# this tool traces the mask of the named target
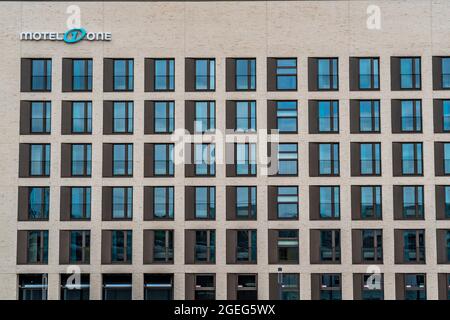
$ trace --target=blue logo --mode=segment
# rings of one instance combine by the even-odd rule
[[[67,30],[64,34],[64,36],[63,40],[67,43],[71,44],[76,43],[80,41],[85,37],[87,33],[85,29],[83,28],[75,28]]]

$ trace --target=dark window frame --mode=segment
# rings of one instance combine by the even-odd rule
[[[113,143],[112,146],[112,177],[132,177],[133,175],[133,159],[129,160],[130,147],[132,148],[131,149],[132,159],[134,150],[133,143]],[[124,160],[116,160],[114,156],[114,150],[116,146],[123,146],[125,147],[124,152]],[[116,162],[124,162],[124,173],[116,173],[116,165],[115,167]],[[131,169],[130,166],[130,162],[131,164]]]
[[[153,58],[154,68],[153,80],[154,86],[153,90],[156,92],[174,92],[175,90],[175,74],[176,76],[175,67],[175,59],[173,58],[156,58],[154,60]],[[160,61],[166,62],[165,63],[166,76],[158,76],[156,73],[156,64]],[[165,89],[161,89],[157,88],[157,77],[165,77]],[[170,63],[173,63],[173,75],[170,74]]]
[[[134,63],[134,59],[132,58],[113,58],[112,61],[112,71],[113,83],[112,81],[113,87],[112,85],[114,93],[115,92],[130,92],[134,91],[134,70],[135,68]],[[116,75],[116,69],[115,65],[116,61],[124,61],[125,63],[125,74],[124,76],[120,76]],[[125,79],[125,88],[123,89],[118,89],[116,85],[116,78],[118,77],[124,77]],[[130,61],[132,61],[132,72],[130,75]],[[130,79],[131,81],[131,87],[130,84]]]
[[[51,118],[52,114],[51,107],[51,101],[42,101],[32,100],[34,101],[30,101],[30,112],[29,125],[30,131],[29,129],[30,134],[37,135],[46,135],[51,134]],[[42,113],[46,117],[38,118],[33,118],[33,105],[36,103],[42,103],[43,108],[43,112]],[[33,120],[35,119],[40,119],[42,122],[43,131],[33,131]],[[49,112],[49,117],[46,116]]]
[[[155,232],[154,233],[154,240],[152,244],[153,259],[152,264],[172,264],[174,261],[174,230],[162,229],[156,229],[151,231]],[[164,234],[164,245],[163,249],[164,253],[164,260],[160,259],[156,260],[155,257],[157,252],[156,239],[156,232],[160,232]]]
[[[237,221],[238,220],[256,220],[257,214],[257,186],[245,186],[239,185],[234,188],[233,192],[235,192],[236,199],[235,203],[235,207],[234,209],[236,213],[235,217]],[[240,212],[239,207],[238,194],[238,188],[247,188],[247,200],[248,198],[247,206],[247,214],[248,215],[244,216],[237,214]],[[252,200],[252,193],[254,189],[255,197],[255,202],[253,205]],[[254,215],[252,215],[252,211],[254,211]]]
[[[257,80],[256,73],[257,69],[256,62],[256,58],[234,58],[235,64],[235,75],[234,73],[235,79],[235,91],[256,91],[257,85]],[[238,74],[238,61],[241,61],[246,62],[247,66],[247,73],[242,75]],[[238,82],[239,84],[238,78],[241,77],[246,77],[246,88],[238,88]],[[252,65],[254,62],[254,69],[255,73],[253,75],[252,72]],[[254,88],[252,88],[252,80],[253,78]]]
[[[29,177],[50,177],[51,169],[51,144],[49,143],[32,143],[30,144],[29,145],[30,149],[29,154]],[[33,146],[39,146],[41,147],[41,151],[42,161],[38,161],[32,160],[32,150]],[[39,162],[40,164],[40,174],[34,174],[32,173],[33,169],[32,167],[33,162]],[[47,148],[48,146],[49,159],[47,159]]]
[[[339,61],[338,57],[318,57],[316,58],[315,58],[317,62],[317,74],[316,85],[317,91],[339,91]],[[319,62],[322,60],[328,60],[329,66],[328,74],[320,75],[319,72]],[[320,85],[320,77],[327,76],[329,77],[329,84],[330,84],[328,88],[321,88]],[[333,66],[334,62],[336,65],[336,74],[333,73]],[[336,81],[334,81],[334,78],[336,78]]]
[[[359,145],[360,149],[359,156],[360,168],[360,172],[358,173],[362,176],[381,176],[382,174],[382,166],[381,143],[379,142],[361,142]],[[364,160],[363,161],[361,152],[362,148],[360,147],[363,145],[371,145],[371,149],[372,159],[368,160]],[[372,169],[370,173],[363,173],[363,163],[367,163],[365,162],[370,161]],[[377,159],[377,148],[378,146],[378,151],[379,159]]]
[[[116,100],[112,102],[112,134],[133,134],[134,130],[134,102],[132,101],[120,101]],[[119,103],[124,103],[125,107],[125,118],[116,118],[116,104],[121,104]],[[125,131],[117,131],[115,123],[116,123],[116,120],[124,120],[125,122]],[[130,113],[130,108],[131,110],[131,118],[129,117]],[[130,127],[130,119],[131,121],[131,130]]]
[[[77,221],[90,220],[91,218],[91,207],[92,191],[91,187],[83,187],[85,186],[76,187],[72,186],[74,187],[70,187],[70,219],[73,220]],[[73,190],[74,188],[78,188],[83,189],[83,201],[81,205],[83,206],[82,209],[83,216],[82,218],[78,218],[74,217],[73,212],[73,204],[74,206],[73,199]],[[89,201],[88,203],[88,198],[86,190],[90,189],[89,194]],[[89,205],[89,216],[87,213],[87,209]]]
[[[153,121],[153,125],[154,131],[152,134],[158,135],[161,134],[170,134],[174,132],[175,128],[175,101],[171,100],[156,100],[158,101],[153,101],[153,114],[155,115],[152,120]],[[165,110],[167,117],[163,118],[157,118],[155,110],[157,102],[158,103],[164,103],[165,105]],[[165,119],[165,124],[166,130],[164,131],[157,131],[157,126],[156,125],[157,119],[161,119]],[[172,115],[174,116],[170,117],[170,113],[174,114]]]
[[[69,233],[69,246],[70,250],[69,259],[69,263],[74,264],[89,264],[90,262],[90,252],[91,234],[90,230],[70,230]],[[73,248],[72,237],[75,232],[80,234],[82,241],[81,254],[82,256],[80,260],[73,260],[72,257],[72,252]]]
[[[50,58],[31,58],[30,82],[30,87],[29,87],[31,92],[51,92],[52,90],[52,71],[53,73],[52,59]],[[36,61],[44,61],[44,75],[42,76],[37,76],[33,75],[33,63]],[[33,86],[33,78],[36,77],[44,77],[45,87],[44,89],[35,89]],[[50,70],[48,70],[49,65],[48,63],[50,60]],[[50,85],[48,82],[50,79]]]
[[[71,59],[72,79],[72,88],[71,88],[73,92],[92,92],[93,88],[93,59],[91,58],[73,58],[75,59]],[[74,68],[75,61],[83,61],[85,65],[84,66],[84,78],[83,89],[75,89],[74,85],[75,83],[75,66]]]
[[[194,91],[200,92],[215,91],[216,89],[216,76],[217,78],[216,71],[216,59],[214,58],[195,58],[193,59],[194,67]],[[205,61],[207,62],[207,66],[206,75],[198,75],[197,72],[197,61]],[[206,89],[199,89],[197,85],[197,78],[199,77],[206,77],[207,81],[206,84]],[[212,77],[211,72],[211,61],[214,61],[214,74]],[[211,85],[211,78],[213,78],[213,81],[214,85],[212,89]]]
[[[275,59],[275,63],[276,91],[297,91],[298,89],[298,62],[296,57],[294,58],[273,58]],[[295,77],[295,88],[291,88],[285,89],[279,87],[279,79],[280,75],[282,77],[287,77],[287,76],[291,77]],[[289,66],[278,66],[278,61],[280,61],[281,60],[295,60],[295,67]],[[295,68],[295,74],[279,74],[278,71],[279,69],[290,70],[294,70]]]
[[[359,115],[358,122],[359,132],[357,133],[365,134],[369,134],[380,133],[381,131],[381,106],[380,108],[381,101],[378,99],[359,99],[358,102]],[[361,102],[370,102],[371,114],[370,118],[371,120],[371,126],[372,130],[368,131],[366,130],[362,130],[363,126],[361,126],[361,119],[364,118],[364,119],[368,117],[361,117]],[[379,116],[374,116],[377,112]]]
[[[194,219],[197,220],[215,220],[216,218],[216,196],[217,198],[215,186],[195,186],[194,189]],[[197,190],[200,188],[206,188],[206,217],[199,217],[197,214]],[[214,195],[212,198],[211,195],[211,190],[213,190]]]
[[[340,128],[339,104],[339,100],[317,100],[317,119],[316,117],[317,125],[317,133],[320,134],[339,134]],[[321,117],[320,114],[320,104],[323,102],[328,102],[329,104],[329,108],[331,116],[329,117]],[[328,124],[330,128],[330,130],[321,130],[321,119],[325,119],[328,118],[329,122]],[[337,120],[336,127],[335,129],[335,120]],[[336,116],[333,114],[336,113]]]
[[[339,177],[340,175],[340,143],[338,142],[319,142],[317,143],[318,147],[318,152],[317,159],[319,163],[318,164],[318,176]],[[322,145],[329,145],[331,146],[330,151],[330,159],[332,160],[321,160],[321,156],[320,147]],[[320,165],[322,161],[330,162],[330,173],[321,173],[321,165]],[[335,147],[337,144],[337,161],[336,158],[335,151]],[[334,172],[337,167],[337,173],[334,173]]]
[[[399,72],[400,70],[399,79],[399,90],[405,91],[420,90],[422,89],[422,66],[421,57],[419,56],[400,56],[402,57],[397,57],[399,62]],[[406,74],[402,73],[401,62],[404,59],[411,59],[412,61],[412,69],[411,74]],[[402,76],[411,76],[412,82],[412,88],[403,88],[402,85]],[[417,73],[416,66],[416,59],[419,59],[419,69],[420,67],[419,73]],[[417,77],[419,77],[419,86],[417,89],[416,87]]]
[[[363,91],[379,91],[380,89],[380,58],[378,57],[358,57],[358,90]],[[362,75],[361,73],[360,64],[361,60],[370,60],[370,73],[368,74]],[[370,78],[370,87],[368,88],[361,88],[361,76],[369,76]],[[374,64],[375,61],[377,61],[377,73],[375,73]],[[374,87],[376,76],[377,78],[378,87]]]
[[[92,173],[92,144],[90,143],[75,143],[70,145],[71,147],[71,164],[70,173],[71,177],[91,177]],[[80,174],[75,174],[74,171],[74,162],[80,162],[80,160],[75,160],[73,159],[74,151],[74,147],[76,147],[77,146],[82,146],[83,148],[83,160],[81,160],[82,164],[82,173]],[[90,154],[90,158],[88,157],[88,153]]]
[[[153,186],[152,193],[153,200],[152,202],[153,208],[152,206],[153,218],[156,220],[173,220],[174,218],[175,211],[174,210],[174,203],[175,191],[173,186]],[[156,197],[155,193],[157,188],[164,188],[165,190],[165,198],[164,202],[165,208],[165,215],[162,217],[155,215],[157,202],[156,201]],[[173,197],[171,200],[170,194],[172,193]],[[170,212],[170,208],[172,205],[172,212]],[[169,191],[172,190],[172,192]]]
[[[79,135],[88,134],[92,134],[92,101],[71,101],[71,105],[70,105],[72,117],[71,118],[71,130],[70,134],[75,134]],[[73,117],[74,113],[74,103],[83,103],[84,105],[84,110],[83,112],[85,116],[82,118],[75,118]],[[81,120],[79,119],[83,120],[83,125],[84,129],[82,132],[78,132],[74,131],[74,120]],[[91,117],[87,117],[90,113]]]

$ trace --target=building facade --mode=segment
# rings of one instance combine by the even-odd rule
[[[13,2],[1,4],[1,142],[0,278],[2,299],[304,299],[448,299],[450,295],[450,27],[448,1],[423,1],[251,1],[173,2],[82,2],[75,8],[64,2]]]

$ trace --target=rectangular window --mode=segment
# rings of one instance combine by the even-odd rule
[[[215,208],[216,210],[215,201],[215,187],[195,187],[195,219],[215,219]]]
[[[341,279],[340,275],[336,274],[322,274],[320,277],[321,280],[320,285],[320,300],[341,300],[342,298],[341,283]]]
[[[49,201],[50,191],[49,187],[30,187],[29,190],[28,216],[28,220],[47,220],[49,216]]]
[[[72,59],[72,91],[92,91],[92,59]]]
[[[51,91],[52,73],[52,63],[51,59],[31,59],[31,91]]]
[[[154,217],[157,219],[173,219],[174,215],[174,187],[153,187],[153,206]]]
[[[112,187],[112,219],[131,219],[133,212],[133,187]]]
[[[133,173],[133,144],[113,144],[113,176],[131,176]]]
[[[50,144],[30,144],[30,176],[50,176]]]
[[[60,279],[61,283],[60,288],[61,286],[60,295],[60,299],[65,301],[68,300],[81,300],[85,301],[89,300],[90,283],[89,278],[89,274],[80,274],[79,282],[75,286],[72,282],[73,278],[71,273],[67,273],[65,274],[61,274]]]
[[[450,57],[443,57],[442,59],[441,57],[442,71],[442,77],[441,81],[442,85],[442,88],[447,89],[449,89],[450,87]]]
[[[103,300],[132,300],[132,274],[103,274]]]
[[[276,86],[277,90],[297,90],[297,59],[293,58],[277,58],[276,61]]]
[[[401,143],[402,151],[402,175],[423,175],[423,164],[422,157],[423,159],[422,147],[422,143]]]
[[[382,261],[383,256],[382,237],[382,231],[375,229],[367,229],[362,231],[362,251],[361,256],[363,261],[366,262]]]
[[[113,77],[114,91],[133,91],[134,81],[134,59],[113,59]]]
[[[404,280],[405,286],[405,300],[426,300],[425,274],[405,274],[405,282]]]
[[[34,230],[32,231],[28,231],[27,248],[27,263],[32,264],[48,264],[48,230]]]
[[[379,100],[360,100],[359,103],[359,107],[360,115],[359,120],[360,132],[368,133],[371,132],[380,132],[380,104]]]
[[[236,90],[256,90],[256,59],[235,59],[236,69]]]
[[[339,132],[339,105],[338,101],[318,101],[318,128],[320,133],[331,133],[335,132],[335,133]]]
[[[256,219],[256,215],[257,211],[256,210],[257,206],[256,191],[256,187],[252,186],[250,187],[238,186],[235,188],[236,204],[236,217],[239,219]]]
[[[381,147],[380,143],[360,143],[360,169],[361,175],[381,175]]]
[[[26,300],[47,300],[48,284],[48,278],[47,274],[18,274],[19,280],[19,300],[23,301]]]
[[[174,101],[154,101],[154,133],[172,133],[174,130]]]
[[[207,275],[195,275],[195,286],[194,291],[195,289],[194,298],[196,300],[215,300],[215,276],[211,274]]]
[[[414,57],[412,58],[400,58],[400,89],[421,89],[421,61],[420,57]]]
[[[91,168],[92,148],[92,144],[72,144],[71,147],[72,148],[71,153],[72,156],[71,173],[72,176],[91,176]]]
[[[144,300],[173,300],[173,274],[144,274]]]
[[[277,187],[277,219],[295,219],[298,217],[299,207],[298,191],[298,187],[294,186],[289,187],[286,186],[282,187]]]
[[[257,300],[257,275],[245,274],[238,274],[237,277],[237,282],[236,299],[239,300]]]
[[[91,187],[71,187],[71,213],[70,215],[71,219],[90,219],[91,215]]]
[[[340,262],[340,234],[339,230],[320,230],[320,262]]]
[[[276,106],[277,128],[279,133],[296,133],[297,131],[297,101],[276,101]]]
[[[297,143],[283,143],[278,145],[278,152],[277,156],[278,162],[278,170],[277,175],[285,175],[296,176],[298,173],[298,147]]]
[[[90,260],[90,231],[86,230],[77,230],[75,231],[70,231],[70,249],[69,262],[72,263],[89,264]]]
[[[402,132],[422,132],[422,119],[421,100],[401,100],[401,128]]]
[[[236,166],[236,175],[239,176],[243,175],[244,176],[256,176],[256,143],[236,143],[235,146],[236,162],[235,160]]]
[[[443,106],[442,104],[443,112],[443,120],[442,118],[443,124],[443,131],[445,132],[449,132],[450,130],[450,100],[443,100]]]
[[[113,230],[111,232],[112,240],[111,245],[112,243],[111,251],[112,249],[111,256],[111,261],[114,263],[131,263],[132,259],[132,230]]]
[[[154,66],[155,70],[154,81],[155,91],[174,91],[175,69],[175,59],[154,59]]]
[[[173,234],[173,230],[154,230],[153,256],[153,262],[158,263],[168,263],[173,262],[174,255]]]
[[[194,120],[195,126],[195,133],[200,133],[215,132],[215,121],[216,123],[215,114],[215,101],[195,101],[195,116]]]
[[[359,58],[359,90],[370,90],[379,89],[379,58]]]
[[[323,219],[340,219],[340,186],[319,186],[319,194],[320,198],[319,205],[320,206],[319,210],[320,218]]]
[[[215,230],[196,230],[195,233],[195,252],[194,261],[197,263],[215,263]]]
[[[281,263],[298,263],[299,259],[299,239],[297,230],[278,230],[277,246],[278,262]]]
[[[241,132],[256,132],[256,101],[236,101],[236,130],[234,131]]]
[[[236,260],[239,264],[241,262],[252,263],[256,263],[257,257],[257,235],[256,230],[237,230],[237,241],[236,256]]]
[[[445,186],[444,191],[445,196],[444,203],[445,212],[444,214],[446,218],[450,218],[450,186]]]
[[[423,219],[424,215],[424,201],[423,186],[402,186],[403,191],[403,197],[402,208],[403,218],[408,219]]]
[[[338,58],[319,58],[317,60],[318,70],[317,75],[318,73],[318,86],[317,86],[319,90],[338,90]]]
[[[122,102],[115,101],[113,104],[113,133],[133,133],[133,101],[120,101]]]
[[[339,143],[319,143],[319,175],[339,175]]]
[[[381,219],[382,215],[381,198],[381,186],[361,186],[361,195],[360,210],[362,219]]]
[[[194,153],[195,175],[200,176],[215,176],[215,144],[194,144]]]
[[[173,176],[174,174],[174,144],[154,144],[154,176]]]
[[[47,101],[32,101],[31,104],[31,110],[30,112],[31,116],[30,133],[51,133],[51,102]]]
[[[279,281],[278,285],[279,287],[279,299],[282,300],[299,300],[300,296],[299,291],[300,291],[299,284],[299,276],[298,274],[290,273],[292,274],[286,273],[280,273],[278,277]]]
[[[195,59],[195,90],[204,91],[215,91],[215,59]]]
[[[72,102],[72,133],[92,133],[92,102],[88,101]]]
[[[443,150],[444,174],[446,174],[446,175],[450,174],[450,143],[443,143]]]
[[[363,274],[363,282],[361,295],[361,299],[364,300],[384,300],[383,279],[383,275],[379,274],[379,279],[372,280],[374,278],[372,274]],[[379,281],[379,283],[374,283],[374,281]]]
[[[404,243],[403,252],[404,262],[414,262],[416,263],[425,262],[425,234],[423,230],[407,230],[403,232],[403,245]]]

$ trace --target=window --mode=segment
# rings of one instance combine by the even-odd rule
[[[298,149],[297,151],[298,145],[295,143],[283,143],[278,145],[278,156],[277,154],[278,162],[278,170],[277,175],[287,175],[296,176],[298,173]]]
[[[207,176],[215,176],[215,144],[194,144],[194,148],[195,154],[194,152],[195,175],[200,176],[200,175]]]
[[[103,300],[132,300],[132,274],[103,274]]]
[[[194,298],[196,300],[215,300],[215,276],[210,274],[208,275],[195,275],[195,286],[194,291],[195,289]]]
[[[320,133],[331,133],[335,132],[335,133],[339,132],[339,106],[338,101],[318,101],[318,128]]]
[[[132,187],[112,187],[112,219],[131,219],[133,212],[133,191]]]
[[[287,273],[280,273],[276,274],[277,278],[277,284],[279,288],[278,295],[279,300],[300,300],[299,287],[299,275],[292,273],[293,274]]]
[[[144,300],[173,300],[173,274],[144,274]]]
[[[30,144],[30,176],[50,176],[50,144]]]
[[[414,57],[412,58],[400,58],[400,89],[421,89],[421,61],[420,57]]]
[[[19,274],[19,300],[47,300],[48,284],[48,278],[47,274]]]
[[[423,219],[424,215],[424,202],[423,186],[402,186],[403,191],[402,214],[404,219]]]
[[[235,159],[236,167],[236,176],[256,176],[256,143],[237,143],[235,146],[236,161]]]
[[[443,131],[445,132],[449,132],[450,130],[450,100],[443,100],[443,106],[442,104],[443,112],[442,116],[443,126]]]
[[[236,59],[235,64],[236,62],[236,90],[256,90],[256,59]]]
[[[373,262],[378,261],[378,262],[382,261],[383,257],[382,236],[382,231],[375,229],[366,229],[362,231],[362,248],[361,257],[364,262]]]
[[[403,233],[403,245],[404,243],[403,252],[403,258],[404,258],[403,262],[408,263],[425,263],[425,232],[422,230],[404,230]]]
[[[293,58],[277,58],[276,61],[276,90],[297,90],[297,59]]]
[[[168,263],[173,262],[174,256],[173,232],[174,230],[154,230],[153,256],[153,263]]]
[[[379,100],[359,100],[359,131],[364,133],[375,132],[380,132],[380,104]]]
[[[194,120],[195,126],[195,133],[200,133],[215,132],[215,101],[195,101],[195,116]]]
[[[444,237],[444,241],[445,241],[444,245],[445,257],[445,262],[450,262],[450,230],[445,230]],[[439,242],[438,244],[438,249],[439,247]]]
[[[30,187],[29,190],[28,216],[28,220],[47,220],[49,216],[49,201],[50,191],[49,187]]]
[[[92,103],[87,101],[81,102],[72,102],[72,133],[92,133]]]
[[[382,215],[381,199],[381,186],[361,186],[361,195],[360,210],[362,219],[381,219]]]
[[[298,263],[299,259],[299,239],[297,230],[278,230],[277,247],[278,263]]]
[[[195,90],[199,90],[214,91],[215,89],[215,59],[195,59]]]
[[[92,59],[72,59],[72,91],[92,91]]]
[[[426,300],[425,274],[405,274],[404,276],[405,282],[404,280],[405,286],[405,300]]]
[[[69,263],[78,263],[89,264],[90,260],[90,231],[86,230],[78,230],[74,231],[70,231],[70,246]]]
[[[236,299],[239,300],[257,300],[257,275],[246,275],[238,274],[237,277],[237,286]]]
[[[341,279],[340,275],[336,274],[324,274],[320,275],[320,277],[321,282],[320,283],[320,300],[341,300],[342,298],[341,285]]]
[[[256,219],[257,198],[256,197],[256,187],[252,186],[250,187],[238,186],[235,188],[236,204],[236,215],[237,219]]]
[[[363,282],[362,286],[361,297],[362,300],[384,300],[383,281],[383,276],[379,274],[379,280],[378,279],[372,280],[373,276],[372,274],[363,274],[362,277]],[[380,282],[378,283],[372,283],[375,281],[379,281]]]
[[[359,90],[370,90],[379,89],[379,58],[359,58]]]
[[[444,166],[444,174],[448,175],[449,173],[450,175],[450,143],[443,143],[444,159],[443,158]]]
[[[111,259],[112,263],[131,263],[132,257],[132,231],[128,230],[113,230],[111,236],[112,236]]]
[[[381,175],[381,153],[380,149],[381,149],[380,143],[360,143],[360,165],[361,175]]]
[[[126,101],[118,102],[116,100],[113,104],[113,133],[133,133],[133,101],[124,102]]]
[[[71,277],[73,275],[69,273],[70,274],[61,274],[61,285],[60,296],[61,300],[89,300],[90,283],[89,282],[89,274],[80,274],[80,283],[74,284]]]
[[[34,230],[32,231],[28,231],[27,244],[27,264],[48,264],[48,230]]]
[[[338,90],[338,58],[317,58],[318,72],[318,90]]]
[[[71,219],[90,219],[91,215],[91,187],[71,187],[71,213],[70,215]]]
[[[154,133],[172,133],[174,130],[174,101],[154,101]]]
[[[297,101],[276,101],[276,114],[277,128],[279,133],[297,133]]]
[[[92,148],[91,144],[72,144],[71,147],[72,148],[71,153],[72,157],[71,174],[73,176],[91,176],[91,166]]]
[[[298,198],[298,187],[291,187],[286,186],[282,187],[277,187],[277,219],[296,219],[298,216],[298,205],[299,207]]]
[[[175,69],[175,59],[154,59],[154,66],[155,70],[154,81],[155,91],[174,91]]]
[[[421,104],[421,100],[401,100],[401,132],[422,132],[422,117]]]
[[[154,176],[174,176],[174,163],[173,159],[174,155],[174,144],[154,144]]]
[[[339,263],[341,258],[340,257],[340,230],[320,230],[320,261],[322,262]]]
[[[195,187],[195,219],[215,219],[215,187]]]
[[[194,261],[197,263],[215,263],[215,230],[197,230],[195,233],[195,252]]]
[[[422,150],[422,143],[401,143],[402,151],[402,175],[423,175]]]
[[[320,202],[319,203],[320,207],[319,212],[321,219],[340,219],[340,186],[320,186],[319,189]]]
[[[51,102],[47,101],[48,102],[40,101],[32,101],[31,104],[31,116],[30,133],[51,133]]]
[[[339,175],[339,143],[319,143],[319,175]]]
[[[133,144],[113,144],[113,176],[131,176],[133,173]]]
[[[444,186],[444,217],[446,218],[450,218],[450,186]]]
[[[237,230],[237,237],[236,258],[237,263],[256,263],[257,257],[257,235],[256,230]]]
[[[174,187],[153,187],[153,204],[154,208],[153,209],[155,219],[173,219],[174,215]]]
[[[234,131],[241,132],[256,132],[256,101],[236,101],[236,130]]]
[[[442,73],[441,77],[442,77],[441,81],[442,85],[442,88],[447,89],[449,89],[450,87],[450,57],[442,57],[441,59],[442,69]]]
[[[134,79],[134,59],[113,59],[113,85],[114,91],[133,91]]]
[[[31,91],[51,91],[52,73],[52,63],[51,59],[31,59]]]

